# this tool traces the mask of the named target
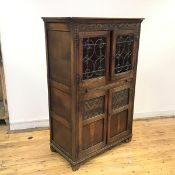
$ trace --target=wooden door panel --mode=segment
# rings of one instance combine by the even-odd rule
[[[128,114],[128,110],[124,110],[124,111],[118,113],[111,116],[111,120],[110,133],[110,138],[115,136],[121,133],[126,131],[127,129],[127,124]]]
[[[101,148],[106,145],[106,136],[107,106],[107,92],[105,91],[95,91],[97,92],[90,93],[86,93],[81,96],[80,106],[79,123],[79,149],[80,153],[79,155],[80,157],[84,155],[92,152],[96,150]]]
[[[104,123],[104,119],[100,119],[102,120],[98,120],[89,124],[83,126],[83,137],[82,135],[83,142],[82,149],[85,150],[99,143],[103,142],[104,138],[103,139],[104,133],[104,129],[103,131]]]
[[[116,141],[122,137],[126,135],[130,132],[132,122],[132,118],[133,98],[133,82],[129,82],[131,83],[128,83],[119,87],[111,89],[109,93],[108,116],[108,134],[107,139],[109,144],[110,143]]]
[[[111,71],[111,79],[113,80],[125,78],[133,78],[136,70],[135,66],[136,64],[138,45],[138,37],[136,31],[132,30],[115,30],[113,34],[113,36],[112,43],[113,41],[112,48],[112,52]]]
[[[80,87],[83,88],[91,88],[106,84],[107,81],[109,76],[108,74],[109,70],[109,66],[110,36],[110,32],[108,31],[96,31],[92,32],[80,32],[79,35],[79,71]]]

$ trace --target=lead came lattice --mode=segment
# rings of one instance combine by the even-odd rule
[[[83,41],[83,80],[95,78],[106,75],[105,74],[105,61],[106,43],[106,38],[104,37],[92,37],[88,38],[84,38]]]
[[[121,35],[117,37],[116,44],[115,62],[115,74],[116,74],[120,73],[125,72],[131,69],[132,64],[131,62],[132,58],[132,54],[133,44],[134,39],[132,35]]]

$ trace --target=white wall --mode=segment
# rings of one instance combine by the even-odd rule
[[[68,17],[74,16],[113,17],[142,17],[147,18],[142,22],[139,56],[135,105],[135,117],[142,117],[160,115],[171,115],[175,114],[175,100],[174,96],[175,82],[175,20],[175,13],[174,9],[175,5],[175,0],[89,0],[85,1],[79,0],[70,1],[52,0],[0,0],[0,27],[6,82],[8,103],[10,118],[11,129],[17,129],[31,127],[36,127],[48,125],[48,109],[47,92],[46,69],[44,31],[43,21],[41,19],[42,16],[55,16],[59,17],[63,16]]]

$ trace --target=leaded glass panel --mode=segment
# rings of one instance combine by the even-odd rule
[[[132,62],[133,46],[134,39],[133,35],[119,35],[116,39],[116,45],[115,62],[115,74],[117,74],[131,70],[132,66]]]
[[[106,48],[106,38],[104,37],[89,37],[87,38],[83,38],[83,80],[85,80],[100,77],[105,75],[105,66]]]

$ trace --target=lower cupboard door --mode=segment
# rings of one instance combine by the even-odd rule
[[[91,93],[87,93],[82,96],[80,102],[79,124],[79,157],[82,157],[94,152],[100,149],[106,145],[106,131],[107,111],[107,93],[104,91],[99,91],[97,92]]]
[[[109,107],[108,120],[108,134],[107,139],[108,143],[110,143],[118,141],[125,138],[126,137],[132,132],[132,128],[133,108],[133,89],[131,85],[129,84],[115,88],[111,89],[109,95],[109,102],[108,109]]]

